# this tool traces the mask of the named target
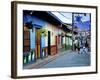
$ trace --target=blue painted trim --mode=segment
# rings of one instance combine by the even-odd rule
[[[30,48],[33,49],[35,48],[35,31],[33,32],[31,28],[30,33]]]
[[[44,27],[46,22],[34,16],[32,16],[28,14],[29,15],[23,15],[24,20],[23,18],[24,22],[23,20],[24,24],[28,22],[30,22],[28,23],[32,22],[33,27],[39,28],[37,27],[41,28]]]

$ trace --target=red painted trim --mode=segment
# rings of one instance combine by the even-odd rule
[[[55,55],[56,53],[56,45],[52,45],[51,48],[51,55]]]

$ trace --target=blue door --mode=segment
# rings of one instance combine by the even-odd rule
[[[30,29],[30,49],[29,58],[29,62],[35,62],[36,60],[35,45],[35,29],[31,30],[33,29]]]

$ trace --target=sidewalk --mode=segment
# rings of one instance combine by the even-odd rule
[[[38,59],[37,62],[36,62],[32,64],[26,65],[25,64],[24,69],[35,69],[40,68],[50,62],[54,60],[60,56],[64,55],[66,52],[68,53],[73,51],[69,50],[67,51],[59,52],[55,55],[51,56],[50,54],[47,58],[42,59]]]

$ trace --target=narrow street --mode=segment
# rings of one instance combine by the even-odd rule
[[[91,14],[89,13],[83,13],[71,12],[67,12],[45,11],[40,11],[24,10],[23,13],[23,18],[24,26],[23,24],[24,30],[24,34],[23,43],[24,41],[23,50],[23,68],[26,69],[33,69],[44,68],[48,68],[67,67],[75,67],[86,66],[90,66],[91,62],[91,53],[86,51],[88,50],[89,52],[91,50]],[[80,50],[80,54],[79,55],[77,50]],[[49,21],[48,19],[49,17]]]
[[[63,67],[74,67],[85,66],[89,66],[90,64],[90,53],[79,54],[76,52],[73,52],[69,53],[63,53],[65,54],[58,57],[54,60],[43,66],[40,68],[50,68]]]
[[[46,68],[52,68],[67,67],[75,67],[86,66],[90,66],[90,52],[81,54],[77,54],[79,53],[75,51],[71,52],[73,51],[65,51],[61,53],[60,51],[58,54],[57,54],[53,56],[49,56],[46,58],[42,60],[41,59],[36,62],[36,63],[24,66],[24,69],[31,69]]]

